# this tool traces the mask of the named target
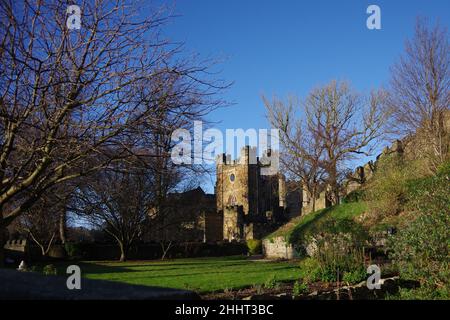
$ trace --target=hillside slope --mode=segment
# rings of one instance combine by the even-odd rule
[[[283,237],[288,244],[296,244],[305,232],[311,232],[314,230],[320,230],[326,223],[329,228],[331,224],[335,227],[337,232],[340,229],[349,229],[355,217],[359,216],[367,210],[367,206],[365,202],[354,202],[350,203],[344,203],[334,206],[316,211],[312,213],[295,218],[290,221],[265,238],[270,240],[279,237]]]

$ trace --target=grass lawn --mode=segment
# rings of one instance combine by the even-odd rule
[[[249,260],[245,257],[238,257],[233,257],[181,259],[162,261],[147,261],[113,262],[83,262],[77,264],[81,267],[83,278],[117,281],[132,284],[187,289],[194,290],[200,293],[207,293],[229,289],[238,289],[252,286],[256,284],[263,284],[273,276],[279,282],[298,280],[299,270],[298,263],[285,261],[281,262],[271,261],[255,261]],[[59,264],[58,269],[58,274],[65,274],[65,264]]]

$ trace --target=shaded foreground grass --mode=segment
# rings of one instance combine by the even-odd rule
[[[87,278],[114,281],[138,285],[156,286],[194,290],[200,293],[205,293],[250,287],[256,284],[263,284],[269,279],[274,278],[279,282],[292,281],[299,278],[299,268],[297,262],[279,261],[261,261],[249,260],[244,256],[239,257],[200,258],[190,259],[179,259],[163,261],[141,261],[119,262],[86,262],[78,263],[82,271],[82,276]],[[58,269],[58,274],[65,274],[65,264],[59,264]]]

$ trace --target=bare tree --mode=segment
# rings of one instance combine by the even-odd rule
[[[340,188],[339,181],[345,171],[345,163],[359,155],[369,155],[373,152],[384,133],[384,126],[388,117],[384,108],[385,92],[372,92],[369,97],[364,97],[352,91],[347,83],[343,82],[332,81],[326,86],[313,90],[306,99],[304,106],[306,117],[306,125],[316,139],[320,141],[324,150],[321,163],[327,175],[327,182],[331,190],[329,197],[332,204],[337,204],[339,200]]]
[[[131,148],[118,148],[121,152],[104,154],[113,145],[122,145],[134,128],[139,127],[154,114],[154,105],[168,92],[166,86],[159,86],[162,79],[181,78],[168,97],[179,97],[189,92],[191,97],[203,98],[203,113],[215,107],[221,103],[208,98],[224,87],[218,82],[200,79],[209,66],[191,59],[175,59],[181,47],[172,45],[160,37],[161,29],[168,17],[163,11],[150,9],[144,17],[138,13],[143,8],[124,1],[85,0],[77,3],[81,9],[81,30],[70,30],[66,24],[68,18],[66,1],[14,1],[0,0],[0,234],[15,219],[32,207],[48,189],[63,182],[92,173],[130,155]],[[185,105],[179,105],[177,110],[181,113],[188,113],[190,109]],[[144,100],[140,90],[144,87],[148,88]],[[4,262],[1,254],[4,245],[0,245],[0,263]]]
[[[98,173],[90,179],[85,179],[74,198],[73,206],[71,208],[72,211],[80,215],[80,217],[96,228],[107,232],[117,243],[120,249],[120,261],[124,261],[128,259],[128,254],[132,244],[141,237],[143,230],[144,223],[148,217],[148,213],[154,201],[154,195],[151,191],[155,178],[143,169],[138,167],[134,167],[127,163],[118,163],[113,167],[111,167]]]
[[[439,165],[443,163],[448,155],[449,139],[450,132],[446,132],[445,123],[445,113],[449,111],[450,101],[450,49],[447,30],[439,25],[429,28],[424,20],[418,19],[416,26],[414,39],[406,42],[405,53],[391,69],[392,76],[389,100],[389,105],[394,116],[392,124],[398,129],[401,134],[410,134],[414,133],[421,134],[424,145],[420,148],[430,161],[430,170],[435,171]]]
[[[27,234],[32,241],[38,245],[41,250],[41,253],[43,257],[47,256],[57,238],[61,212],[65,209],[61,204],[57,196],[53,193],[50,193],[38,199],[40,200],[34,204],[32,208],[28,210],[18,218],[18,230]]]
[[[275,97],[270,102],[264,95],[262,98],[267,111],[267,117],[272,126],[279,129],[280,135],[280,141],[282,148],[280,154],[280,161],[284,172],[286,172],[288,179],[301,182],[297,187],[301,192],[306,191],[307,195],[311,202],[312,211],[315,211],[315,204],[318,194],[322,191],[323,187],[324,170],[321,166],[321,159],[323,151],[323,146],[320,140],[313,136],[313,132],[306,127],[304,121],[296,117],[297,108],[299,103],[297,98],[291,96],[285,102]]]
[[[168,194],[175,190],[180,181],[185,177],[183,168],[173,165],[169,165],[162,169],[160,165],[163,158],[149,156],[148,152],[140,152],[140,156],[120,162],[116,162],[107,168],[89,177],[84,177],[78,185],[78,189],[73,196],[69,210],[77,215],[80,219],[99,230],[103,230],[113,238],[120,248],[120,261],[127,260],[130,248],[136,241],[145,239],[151,233],[156,234],[166,254],[172,244],[163,236],[169,231],[175,231],[174,226],[179,227],[191,218],[183,215],[180,210],[171,210],[174,199]]]
[[[361,96],[350,89],[347,83],[333,81],[325,86],[313,90],[301,104],[289,102],[285,104],[276,99],[273,103],[265,102],[272,124],[278,127],[282,133],[281,141],[287,155],[285,159],[287,166],[299,176],[311,194],[316,194],[319,181],[323,178],[330,189],[329,199],[333,205],[339,202],[340,181],[345,171],[345,163],[358,155],[369,155],[373,150],[378,140],[382,138],[384,132],[383,127],[387,118],[383,105],[385,94],[381,92],[374,92],[368,97]],[[303,121],[295,117],[304,116]]]

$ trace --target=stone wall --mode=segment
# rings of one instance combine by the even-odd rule
[[[216,188],[217,210],[220,211],[224,211],[225,207],[237,205],[242,206],[244,214],[249,214],[249,212],[254,211],[256,204],[257,206],[256,199],[249,193],[256,191],[258,186],[255,185],[250,191],[249,188],[250,180],[254,180],[254,176],[258,174],[257,165],[249,163],[251,149],[246,148],[241,155],[240,159],[232,161],[229,156],[222,155],[222,158],[217,161],[217,174]]]
[[[15,240],[9,240],[5,243],[4,248],[6,250],[23,253],[25,253],[28,247],[28,243],[27,240],[23,239],[17,239]]]
[[[286,193],[286,209],[289,220],[290,219],[294,218],[301,215],[302,213],[302,192],[299,190],[288,190]]]
[[[223,154],[217,158],[216,173],[217,177],[215,189],[217,208],[218,213],[223,214],[223,240],[242,240],[255,238],[259,239],[266,235],[265,230],[272,231],[279,221],[285,221],[286,209],[286,184],[282,175],[277,172],[270,175],[261,174],[262,170],[268,165],[256,156],[256,149],[248,146],[241,150],[240,158],[232,161],[230,156]],[[272,151],[266,151],[266,156],[270,155]],[[291,197],[291,204],[297,198]],[[292,210],[295,212],[295,205]]]
[[[306,191],[307,190],[303,190],[302,207],[301,215],[302,214],[303,215],[311,213],[311,212],[326,208],[330,206],[331,204],[327,196],[327,191],[323,191],[317,194],[314,205],[314,210],[313,207],[313,202]]]
[[[206,241],[210,242],[213,241],[222,241],[223,239],[223,215],[217,212],[211,212],[206,215],[205,228],[205,233]]]
[[[357,167],[352,174],[350,174],[344,186],[345,188],[344,195],[358,189],[371,179],[377,167],[379,160],[394,154],[401,156],[405,161],[422,160],[425,168],[432,167],[434,149],[437,145],[433,144],[433,140],[434,139],[421,130],[420,130],[399,140],[395,140],[390,146],[386,146],[380,154],[376,158],[376,162],[370,161],[362,166]],[[439,143],[439,147],[442,148],[442,152],[447,155],[447,159],[449,158],[450,146],[450,109],[442,114],[442,136]]]
[[[262,244],[263,246],[263,253],[266,258],[271,259],[292,259],[298,257],[297,253],[295,249],[292,245],[287,243],[284,237],[275,237],[271,239],[264,239]]]
[[[197,188],[182,192],[170,193],[166,202],[163,204],[162,209],[152,208],[150,210],[151,222],[152,228],[145,233],[141,239],[145,242],[160,241],[193,242],[197,241],[200,242],[205,241],[210,242],[223,240],[222,227],[223,229],[223,216],[217,212],[215,195],[205,193],[200,186]],[[158,210],[165,214],[158,214]]]
[[[30,254],[30,247],[27,240],[23,239],[17,239],[13,240],[8,240],[4,245],[4,246],[6,257],[15,261],[19,261],[27,258]]]
[[[244,214],[243,207],[235,205],[236,206],[228,206],[224,207],[223,212],[223,236],[225,240],[241,240],[244,236]]]

